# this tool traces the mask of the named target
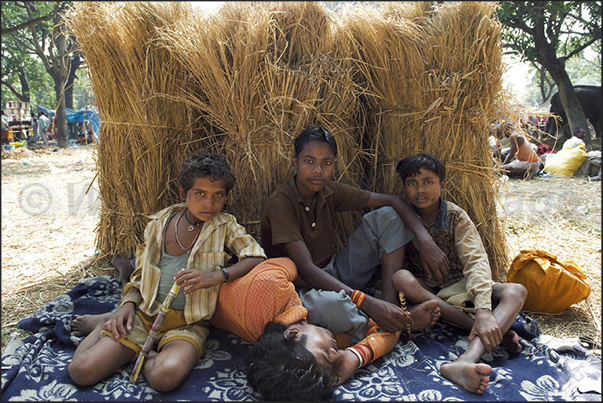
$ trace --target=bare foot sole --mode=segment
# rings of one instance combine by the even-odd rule
[[[122,258],[119,254],[115,254],[112,259],[112,264],[118,271],[120,273],[122,284],[125,284],[129,282],[130,276],[134,270],[134,268],[129,260]]]
[[[462,387],[466,390],[472,393],[483,394],[484,390],[489,386],[489,376],[486,375],[491,371],[491,367],[488,364],[459,361],[455,361],[450,363],[445,364],[440,367],[440,372],[443,377],[456,384]]]
[[[512,354],[517,354],[523,349],[519,341],[519,337],[515,331],[509,330],[502,337],[501,345],[505,347]]]
[[[437,304],[437,300],[433,299],[431,300],[425,301],[418,305],[414,305],[409,308],[409,312],[411,313],[411,317],[414,323],[410,326],[412,331],[421,330],[426,328],[435,324],[440,316],[441,311]]]
[[[77,337],[81,337],[86,336],[100,324],[107,322],[113,315],[112,311],[107,313],[98,315],[86,315],[78,316],[72,320],[71,330],[72,328],[71,334]]]

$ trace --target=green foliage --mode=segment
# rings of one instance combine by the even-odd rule
[[[2,108],[8,100],[17,100],[16,91],[22,98],[28,98],[32,106],[40,105],[50,108],[56,107],[57,99],[55,84],[50,72],[57,69],[61,63],[68,62],[71,58],[60,58],[56,49],[53,45],[53,32],[55,16],[63,13],[71,6],[71,2],[57,1],[40,1],[28,2],[30,14],[24,2],[14,1],[1,2],[2,42]],[[34,25],[35,37],[27,22],[34,20],[39,20]],[[22,77],[26,78],[29,88],[23,86]],[[77,91],[77,85],[73,88]]]
[[[542,94],[552,95],[555,91],[555,84],[567,73],[573,85],[584,84],[600,84],[601,20],[601,2],[557,1],[505,1],[500,3],[497,15],[503,25],[502,34],[503,45],[508,52],[516,54],[521,60],[532,67],[532,83],[537,88],[528,90],[527,98],[531,99],[526,103],[532,105],[537,98],[539,105],[549,100],[542,98]],[[586,58],[584,54],[586,50],[599,56]]]
[[[597,54],[590,58],[586,58],[582,53],[568,60],[565,66],[567,72],[571,80],[574,85],[601,85],[601,55]],[[540,90],[540,73],[532,66],[528,73],[526,91],[520,99],[525,105],[535,106],[547,104],[550,99],[543,99]],[[550,95],[554,94],[557,90],[556,85],[553,83],[551,87]]]
[[[89,106],[93,104],[94,100],[94,95],[92,91],[92,84],[89,79],[84,70],[78,70],[78,78],[74,84],[74,109],[79,110]]]
[[[497,14],[500,21],[503,25],[503,42],[504,46],[519,53],[524,60],[534,62],[539,60],[539,49],[543,44],[538,41],[545,41],[557,51],[556,58],[572,57],[572,52],[580,51],[595,39],[594,45],[600,52],[601,24],[601,2],[570,2],[546,1],[528,2],[516,1],[512,2],[503,1]],[[540,32],[544,33],[543,37],[539,37]]]

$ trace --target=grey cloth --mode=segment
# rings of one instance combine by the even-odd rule
[[[364,215],[361,224],[350,237],[347,247],[329,262],[322,270],[354,289],[360,289],[366,285],[379,265],[382,252],[390,253],[408,243],[414,238],[414,234],[404,223],[393,207],[383,207]],[[358,310],[347,294],[343,290],[338,292],[312,289],[299,289],[298,293],[304,306],[308,311],[308,316],[312,324],[324,327],[334,333],[347,332],[354,343],[364,339],[368,326],[368,317],[362,311]]]
[[[576,172],[574,176],[596,176],[601,168],[601,157],[593,156],[588,156],[587,158],[581,166]]]
[[[328,264],[334,266],[326,271],[336,272],[334,276],[347,285],[355,289],[363,288],[371,278],[380,261],[382,252],[390,253],[408,243],[414,238],[414,234],[404,223],[396,211],[391,206],[382,207],[364,215],[361,225],[350,235],[348,246],[333,260]]]
[[[308,318],[311,324],[323,327],[329,330],[333,333],[339,333],[344,332],[348,334],[352,342],[356,343],[364,339],[368,326],[368,317],[362,311],[358,310],[356,306],[351,300],[349,296],[342,290],[338,292],[312,289],[300,289],[298,292],[303,305],[308,311]]]

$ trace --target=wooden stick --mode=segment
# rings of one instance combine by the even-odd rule
[[[136,384],[145,358],[147,357],[161,328],[163,322],[167,313],[170,308],[173,301],[179,292],[180,288],[178,284],[174,283],[165,299],[149,332],[149,334],[137,359],[130,376],[130,383]]]
[[[410,313],[408,311],[406,300],[403,292],[399,292],[399,298],[401,306],[404,312],[407,316],[410,316]],[[406,324],[407,329],[407,334],[410,339],[412,339],[411,326],[410,324]]]

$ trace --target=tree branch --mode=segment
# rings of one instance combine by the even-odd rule
[[[11,34],[24,29],[28,27],[37,23],[42,22],[48,21],[52,19],[52,13],[45,16],[35,18],[11,28],[3,29],[2,28],[0,34],[2,35],[6,35]]]
[[[18,99],[22,99],[22,94],[17,91],[13,86],[12,84],[4,80],[1,80],[1,84],[7,87]]]
[[[567,55],[566,54],[565,58],[568,59],[577,54],[581,52],[592,44],[600,39],[601,38],[592,38],[592,39],[575,49]]]

